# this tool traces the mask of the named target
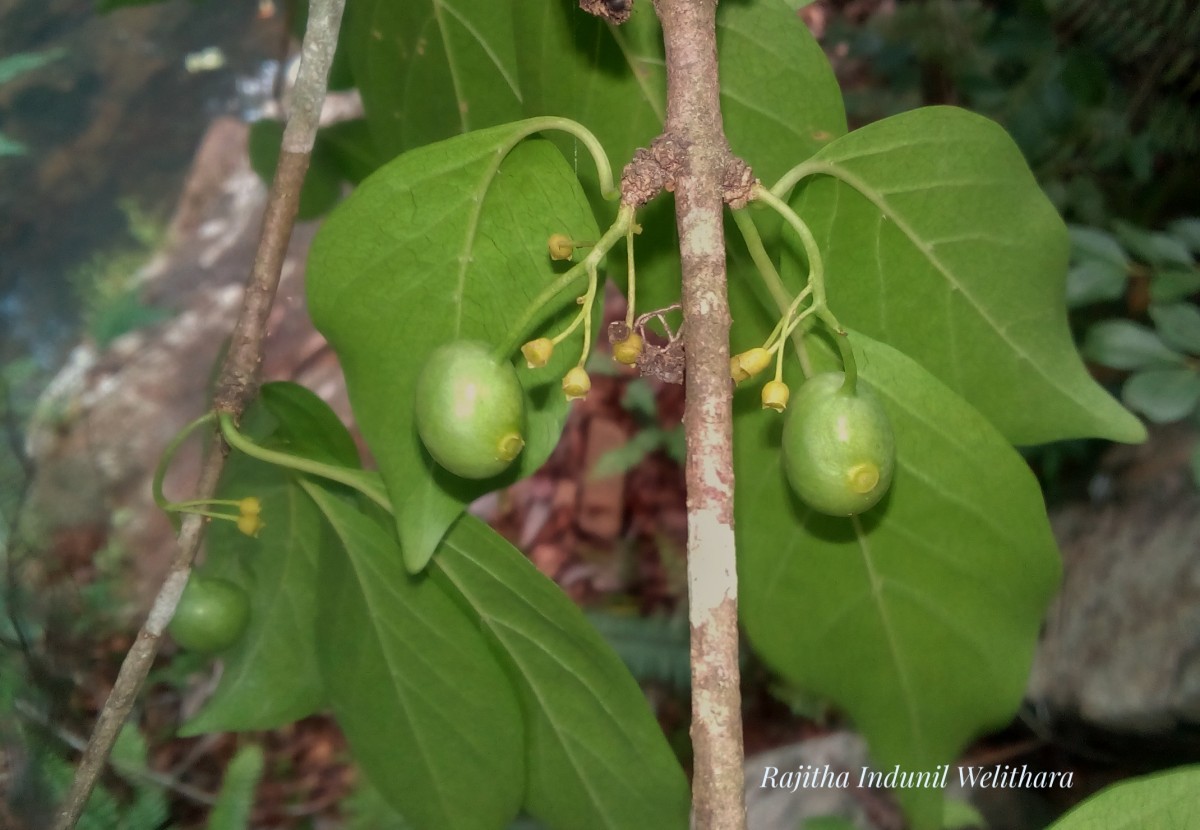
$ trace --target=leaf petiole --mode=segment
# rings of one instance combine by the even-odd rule
[[[163,485],[166,474],[175,456],[184,442],[196,430],[213,422],[215,413],[209,412],[188,424],[173,437],[165,449],[156,467],[152,483],[152,496],[157,506],[167,514],[177,534],[179,530],[179,518],[171,508],[171,503],[165,496],[163,492]]]
[[[788,204],[769,190],[759,184],[753,188],[752,199],[762,202],[777,212],[796,232],[802,242],[809,265],[808,285],[812,288],[814,304],[824,308],[826,300],[824,265],[822,256],[810,228],[792,209]]]
[[[307,458],[261,447],[238,431],[229,413],[220,413],[219,418],[221,433],[230,446],[258,460],[300,472],[318,476],[347,486],[357,491],[390,513],[394,510],[379,477],[366,471],[317,461]]]
[[[808,288],[812,293],[812,305],[786,328],[788,335],[804,317],[814,314],[831,330],[841,356],[845,377],[843,390],[852,395],[856,387],[857,375],[856,361],[845,330],[827,305],[823,261],[814,236],[808,226],[787,203],[773,192],[759,184],[753,188],[752,198],[762,202],[773,209],[795,230],[803,245],[809,264]],[[798,295],[785,314],[785,319],[791,315],[800,298]],[[790,187],[794,182],[789,184],[786,177],[780,182]],[[803,164],[792,171],[804,170]]]

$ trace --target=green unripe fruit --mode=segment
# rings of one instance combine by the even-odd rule
[[[889,418],[875,394],[859,382],[854,393],[843,391],[844,376],[841,371],[819,374],[805,382],[791,400],[783,429],[782,444],[784,466],[789,482],[799,497],[814,510],[837,517],[855,515],[870,509],[883,497],[891,483],[895,462],[895,442]]]
[[[494,358],[490,345],[476,341],[456,341],[440,347],[431,354],[418,379],[415,396],[415,422],[421,441],[439,465],[458,476],[473,479],[489,478],[504,471],[524,448],[525,408],[523,391],[515,370],[509,362]]]
[[[193,572],[188,581],[168,630],[178,645],[189,650],[204,653],[215,653],[227,649],[240,639],[249,622],[250,606],[246,592],[236,585],[223,579],[201,577]]]

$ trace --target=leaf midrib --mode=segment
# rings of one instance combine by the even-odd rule
[[[440,559],[436,564],[478,615],[481,623],[492,631],[498,642],[504,643],[504,639],[497,630],[497,626],[503,626],[534,645],[541,645],[514,626],[485,613],[475,600],[473,594],[453,572],[453,565],[447,567],[446,559]],[[580,766],[571,744],[564,738],[568,731],[549,713],[552,707],[542,706],[542,714],[553,727],[553,734],[577,773],[577,779],[583,783],[592,801],[604,816],[605,826],[614,826],[605,808],[605,802],[591,789],[589,777]],[[471,555],[470,550],[448,539],[442,543],[457,551],[465,560],[493,578],[514,596],[522,600],[536,614],[539,610],[510,587],[502,575],[487,567],[485,562]],[[544,701],[536,684],[531,681],[523,663],[506,646],[505,651],[514,665],[518,668],[526,686],[540,702]],[[575,675],[576,671],[566,664],[555,654],[542,646],[543,651],[568,673]],[[593,695],[611,722],[620,723],[615,715],[608,707],[606,701]]]
[[[890,205],[884,194],[844,167],[831,161],[812,161],[803,165],[805,176],[815,173],[828,175],[848,185],[873,204],[883,215],[887,216],[937,272],[967,300],[975,311],[1001,340],[1049,386],[1061,392],[1084,411],[1088,411],[1087,402],[1079,398],[1072,387],[1064,389],[1057,384],[1038,361],[1034,359],[1019,342],[1013,340],[1008,334],[1008,326],[1001,326],[978,300],[929,247],[906,219]]]

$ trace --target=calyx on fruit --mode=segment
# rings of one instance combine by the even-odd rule
[[[204,577],[193,573],[189,579],[168,629],[173,638],[182,648],[203,653],[215,653],[227,649],[240,639],[250,620],[250,603],[245,591],[233,583],[222,579]]]
[[[791,400],[784,426],[782,440],[783,464],[790,484],[798,496],[814,510],[834,516],[849,516],[864,512],[879,502],[890,486],[895,466],[895,441],[889,418],[877,396],[860,381],[853,392],[845,389],[843,372],[830,372],[817,375],[805,382]]]
[[[488,478],[504,471],[524,447],[525,409],[524,394],[515,370],[507,361],[496,358],[488,344],[477,341],[455,341],[437,348],[429,357],[418,379],[414,402],[416,427],[424,446],[439,465],[458,476],[474,479]]]

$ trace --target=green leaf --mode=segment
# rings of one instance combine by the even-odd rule
[[[655,428],[644,428],[636,433],[629,441],[607,452],[596,461],[588,475],[589,480],[596,480],[624,473],[636,466],[651,452],[659,448],[663,441],[663,432]]]
[[[576,0],[516,0],[518,59],[527,115],[563,115],[582,122],[594,131],[618,167],[658,135],[665,119],[665,69],[660,32],[651,5],[635,4],[630,20],[618,27],[580,13]],[[795,4],[779,0],[723,4],[718,9],[717,33],[721,75],[722,104],[731,148],[752,164],[756,175],[765,180],[773,179],[847,129],[838,85],[824,52],[795,12]],[[581,178],[592,183],[590,161],[581,162]],[[573,139],[565,138],[565,146],[574,146]]]
[[[318,132],[318,140],[328,151],[329,158],[343,178],[356,185],[377,169],[387,160],[378,153],[366,118],[340,122],[323,128]]]
[[[264,769],[264,754],[261,747],[251,744],[241,748],[227,767],[218,799],[209,816],[208,830],[244,830],[250,826],[251,813],[255,802],[255,791]]]
[[[641,692],[621,662],[568,597],[505,540],[473,516],[465,516],[448,535],[436,562],[435,581],[444,577],[470,609],[506,665],[508,675],[516,684],[526,722],[525,757],[528,779],[524,808],[551,827],[603,830],[683,829],[688,826],[689,794],[687,782]]]
[[[307,274],[309,308],[317,328],[329,339],[341,359],[355,416],[380,468],[394,506],[406,565],[415,572],[424,566],[445,531],[470,500],[537,470],[557,443],[568,408],[558,382],[578,357],[578,338],[560,345],[547,368],[519,373],[528,394],[526,447],[509,471],[493,480],[465,481],[445,472],[426,454],[413,425],[412,397],[425,354],[453,339],[477,339],[499,347],[512,336],[511,328],[558,273],[546,253],[546,240],[557,231],[579,239],[596,239],[599,233],[577,180],[555,148],[545,141],[521,141],[496,171],[499,155],[529,128],[519,123],[470,134],[406,153],[365,180],[329,217],[312,245]],[[577,312],[582,280],[543,309],[536,325],[543,332]]]
[[[1185,367],[1162,369],[1151,369],[1138,372],[1129,378],[1122,391],[1122,398],[1128,406],[1142,413],[1150,420],[1157,423],[1166,423],[1182,419],[1195,409],[1200,400],[1200,375],[1193,369]]]
[[[265,527],[255,539],[241,534],[231,522],[212,522],[209,533],[209,560],[201,571],[233,581],[249,593],[251,605],[249,626],[239,641],[223,656],[225,665],[218,686],[201,711],[179,728],[180,736],[191,736],[208,732],[260,730],[280,727],[320,710],[324,703],[324,692],[314,650],[314,626],[318,589],[317,563],[321,548],[329,543],[322,520],[289,473],[271,465],[240,457],[231,459],[219,497],[237,499],[252,495],[262,500]]]
[[[1189,766],[1151,775],[1127,780],[1101,790],[1052,824],[1049,830],[1140,830],[1145,827],[1160,830],[1192,830],[1196,823],[1196,794],[1200,787],[1200,766]]]
[[[612,611],[592,611],[586,613],[587,618],[639,682],[656,682],[682,692],[688,692],[691,686],[690,663],[689,627],[684,615],[646,617]]]
[[[657,399],[654,391],[645,379],[638,377],[628,381],[622,396],[621,407],[631,414],[641,423],[652,424],[656,422],[658,411]]]
[[[0,85],[10,82],[25,74],[57,60],[66,54],[66,50],[59,48],[49,50],[17,53],[0,58]]]
[[[167,819],[169,812],[163,789],[158,783],[147,781],[147,746],[145,738],[134,723],[126,723],[121,729],[113,746],[110,758],[111,765],[133,788],[133,800],[124,808],[121,827],[148,828],[160,826]]]
[[[1064,285],[1068,240],[1063,224],[1031,175],[1017,147],[997,124],[962,110],[940,107],[914,111],[873,123],[825,146],[804,168],[816,177],[803,184],[796,202],[824,252],[830,306],[842,323],[904,351],[984,414],[1013,443],[1026,444],[1091,435],[1125,441],[1143,440],[1144,427],[1090,378],[1073,346],[1065,312]],[[784,257],[785,273],[803,270],[793,257]]]
[[[259,390],[263,405],[280,424],[270,437],[270,447],[318,461],[353,468],[360,468],[358,450],[353,438],[339,418],[325,402],[305,387],[289,382],[271,382],[263,385]]]
[[[413,830],[412,825],[407,822],[393,810],[377,789],[366,780],[360,780],[354,791],[340,802],[339,808],[345,818],[344,830]]]
[[[631,158],[636,148],[648,146],[661,131],[665,117],[665,67],[661,34],[651,3],[635,3],[629,21],[617,27],[580,12],[577,0],[519,0],[514,4],[521,83],[526,115],[560,115],[576,119],[594,132],[618,168]],[[795,4],[779,0],[759,0],[753,3],[721,3],[718,8],[718,47],[721,66],[722,105],[731,148],[742,155],[761,179],[771,180],[847,129],[840,91],[824,53],[794,11]],[[651,232],[637,239],[638,309],[663,307],[679,300],[680,273],[671,199],[666,198],[649,205],[638,220]],[[608,209],[600,200],[592,165],[569,136],[555,139],[568,159],[578,159],[576,168],[598,212]],[[619,277],[624,273],[622,257],[615,257],[608,268]]]
[[[490,0],[457,0],[453,4],[440,0],[355,0],[348,5],[345,26],[347,41],[357,47],[349,52],[349,59],[379,151],[389,158],[404,151],[473,130],[485,128],[520,118],[522,114],[511,5]]]
[[[661,35],[651,5],[634,3],[630,19],[620,26],[612,26],[596,17],[581,12],[575,0],[514,0],[511,4],[513,18],[521,23],[516,28],[517,57],[525,116],[552,115],[567,117],[582,123],[595,134],[619,170],[638,147],[647,146],[661,130],[665,117],[665,73]],[[551,136],[568,159],[579,159],[575,169],[593,195],[599,196],[593,164],[570,136]]]
[[[1077,225],[1067,225],[1071,248],[1071,261],[1078,262],[1096,260],[1106,263],[1124,272],[1129,266],[1129,259],[1121,245],[1112,235],[1092,227]]]
[[[1167,232],[1177,240],[1188,247],[1193,254],[1200,255],[1200,218],[1188,217],[1172,221],[1167,227]]]
[[[1188,247],[1173,236],[1163,233],[1150,232],[1119,220],[1113,223],[1118,236],[1124,244],[1137,259],[1155,266],[1176,266],[1191,267],[1193,260]]]
[[[1191,303],[1176,303],[1172,304],[1153,304],[1149,309],[1149,314],[1160,336],[1168,345],[1192,354],[1200,355],[1200,308]]]
[[[1092,326],[1086,334],[1082,348],[1083,354],[1090,360],[1103,365],[1122,370],[1134,370],[1148,367],[1181,364],[1185,357],[1166,346],[1154,331],[1142,325],[1126,320],[1104,320]]]
[[[9,138],[0,131],[0,158],[8,156],[19,156],[27,153],[27,147],[23,144]]]
[[[1129,260],[1124,250],[1113,236],[1094,228],[1076,225],[1067,225],[1071,246],[1071,267],[1067,274],[1066,297],[1068,307],[1073,308],[1092,303],[1114,300],[1122,296],[1127,286]]]
[[[581,122],[596,135],[617,171],[630,159],[637,148],[649,145],[661,130],[665,117],[665,69],[661,34],[651,3],[634,3],[629,20],[617,27],[580,11],[577,0],[515,0],[511,5],[516,26],[517,55],[525,115],[559,115]],[[637,271],[641,275],[638,307],[644,309],[667,306],[679,298],[680,271],[670,200],[663,199],[645,208],[638,221],[652,231],[636,239]],[[594,166],[586,151],[571,136],[553,134],[546,136],[556,143],[580,178],[597,216],[611,215],[613,206],[602,199]],[[625,257],[618,249],[609,258],[605,272],[618,281],[623,278]]]
[[[1173,269],[1169,268],[1154,272],[1150,280],[1149,286],[1151,301],[1158,303],[1166,303],[1178,301],[1186,298],[1200,290],[1200,270],[1194,269]]]
[[[96,0],[95,6],[98,13],[103,14],[107,14],[121,8],[153,5],[165,2],[165,0]]]
[[[203,570],[241,585],[250,595],[251,615],[246,634],[223,656],[225,664],[218,687],[201,711],[180,729],[180,735],[276,728],[318,711],[326,700],[316,656],[314,623],[319,585],[317,569],[320,550],[334,544],[319,513],[299,487],[292,472],[236,454],[229,460],[218,497],[236,500],[253,495],[261,499],[265,526],[257,538],[246,537],[229,521],[214,521],[209,528],[208,557]],[[261,406],[250,411],[243,426],[264,445],[328,463],[358,467],[358,455],[352,439],[334,413],[310,391],[292,383],[272,383],[262,386]]]
[[[845,708],[869,742],[879,768],[932,769],[953,759],[970,737],[1008,722],[1021,700],[1043,612],[1057,585],[1060,567],[1037,482],[1019,455],[987,420],[908,357],[852,331],[861,379],[880,396],[894,426],[898,468],[885,500],[861,517],[835,518],[817,514],[796,500],[785,479],[780,458],[781,418],[759,407],[756,390],[741,391],[735,399],[736,528],[738,537],[743,622],[754,649],[786,679]],[[940,827],[940,793],[928,789],[896,793],[916,829]],[[734,316],[743,325],[757,316],[760,339],[770,329],[770,319],[746,307],[744,290],[736,290]],[[824,345],[819,352],[809,349],[818,371],[838,365]],[[746,330],[747,342],[762,342]]]
[[[979,811],[969,802],[956,799],[948,798],[944,801],[942,827],[946,830],[963,830],[963,828],[987,828],[987,822]]]
[[[314,219],[330,210],[337,202],[341,194],[342,178],[340,168],[334,156],[320,139],[318,135],[301,191],[298,215],[299,220]],[[280,155],[284,124],[278,121],[259,120],[251,125],[249,136],[249,154],[251,167],[269,187],[274,176]]]
[[[686,462],[686,436],[682,424],[678,424],[672,429],[667,431],[664,436],[664,449],[669,457],[682,467]]]
[[[477,624],[460,605],[461,600],[439,580],[407,574],[394,540],[388,531],[322,487],[308,482],[303,485],[329,522],[345,550],[322,555],[317,649],[329,699],[358,763],[395,810],[413,825],[430,830],[495,830],[517,815],[527,775],[521,712],[509,680]]]
[[[756,176],[765,182],[773,182],[796,164],[847,131],[846,120],[840,89],[823,49],[795,11],[795,4],[779,0],[762,0],[752,3],[729,3],[718,6],[718,35],[722,108],[731,149],[751,165]]]
[[[1066,292],[1066,303],[1069,308],[1075,308],[1092,303],[1116,300],[1124,294],[1127,284],[1127,275],[1124,269],[1118,268],[1105,261],[1097,260],[1086,260],[1070,268],[1067,275]]]
[[[830,815],[807,818],[802,826],[802,830],[857,830],[858,825],[851,820],[842,816]]]
[[[171,313],[165,309],[143,305],[139,289],[133,289],[123,292],[95,309],[88,322],[88,330],[101,348],[105,347],[118,337],[130,331],[157,323],[170,317]]]

